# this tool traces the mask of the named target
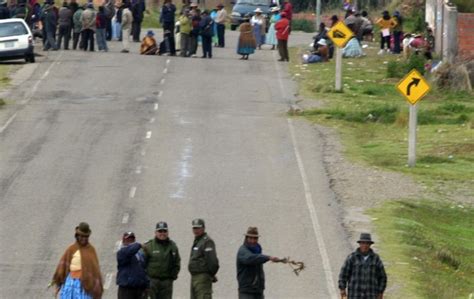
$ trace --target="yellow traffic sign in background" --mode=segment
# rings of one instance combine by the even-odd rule
[[[329,30],[328,35],[335,45],[341,48],[345,46],[345,45],[354,35],[352,31],[341,21],[337,23]]]
[[[431,88],[430,86],[423,76],[414,68],[410,73],[405,76],[397,85],[397,88],[400,93],[405,96],[409,103],[413,105],[415,104],[422,98],[426,95]]]

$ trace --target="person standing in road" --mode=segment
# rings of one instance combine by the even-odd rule
[[[171,0],[165,0],[161,10],[160,19],[160,23],[162,24],[164,35],[164,40],[168,39],[169,51],[171,56],[176,56],[176,50],[174,34],[175,18],[176,7]]]
[[[62,6],[59,10],[58,24],[59,24],[58,42],[57,47],[59,50],[61,47],[62,40],[64,37],[64,50],[69,50],[69,43],[71,31],[72,21],[72,12],[70,8],[68,6],[67,2],[65,1]]]
[[[83,6],[78,6],[77,10],[76,11],[73,16],[73,27],[74,25],[73,32],[73,50],[76,50],[79,43],[79,49],[83,49],[83,41],[81,37],[82,27],[82,20],[81,22],[83,10]]]
[[[209,237],[205,231],[205,223],[203,219],[196,219],[192,221],[193,233],[195,237],[191,250],[188,268],[191,275],[191,299],[212,299],[212,283],[217,281],[216,275],[219,268],[219,263],[216,252],[215,244],[213,240]]]
[[[121,18],[122,40],[122,45],[123,49],[120,51],[123,53],[129,53],[129,44],[130,32],[132,25],[133,20],[133,16],[129,8],[129,4],[127,0],[122,6],[122,9],[118,11],[121,12]]]
[[[221,3],[217,5],[217,10],[218,8],[217,15],[215,21],[217,25],[217,29],[218,47],[224,48],[225,46],[225,26],[227,19],[227,13],[222,3]]]
[[[280,13],[281,18],[275,25],[276,35],[278,43],[278,49],[280,57],[281,58],[277,61],[289,61],[288,45],[288,41],[290,29],[289,20],[288,20],[285,12]]]
[[[207,10],[204,10],[202,13],[200,24],[199,23],[202,41],[202,46],[203,54],[200,58],[212,58],[212,47],[213,27],[214,23]]]
[[[113,0],[105,0],[105,2],[103,5],[105,9],[106,21],[106,40],[111,42],[112,38],[112,20],[115,15],[116,12],[115,7],[115,1]]]
[[[280,260],[279,258],[262,254],[262,248],[258,241],[259,236],[257,227],[249,227],[245,235],[244,244],[240,246],[237,255],[237,277],[239,288],[239,299],[264,299],[265,279],[265,275],[263,269],[263,264],[269,261],[276,262]]]
[[[384,268],[384,266],[380,258],[370,247],[374,243],[371,238],[371,235],[367,233],[361,233],[359,240],[357,241],[359,244],[359,248],[357,249],[347,257],[341,269],[339,276],[339,286],[341,298],[356,299],[360,298],[369,299],[382,299],[387,283],[387,277]]]
[[[255,38],[252,31],[252,27],[249,22],[250,21],[249,14],[246,14],[242,20],[242,24],[239,27],[240,34],[239,36],[237,48],[237,54],[242,55],[241,60],[248,60],[250,54],[253,54],[256,48],[256,43]]]
[[[284,1],[281,8],[281,12],[283,12],[285,13],[287,18],[289,21],[289,30],[291,33],[291,26],[293,11],[293,7],[290,1],[288,0],[284,0]]]
[[[272,15],[269,22],[270,22],[269,30],[268,30],[266,43],[272,45],[271,51],[272,50],[274,50],[277,45],[277,41],[275,27],[276,22],[277,22],[281,19],[280,14],[280,9],[277,7],[273,7],[271,10]]]
[[[155,233],[155,238],[148,241],[144,245],[145,258],[147,266],[146,270],[150,278],[151,284],[149,293],[150,299],[171,299],[173,292],[173,283],[177,278],[180,271],[181,260],[176,243],[169,238],[168,226],[166,222],[161,221],[157,223]]]
[[[131,9],[133,17],[132,28],[132,33],[133,41],[136,42],[140,42],[141,25],[143,21],[144,13],[145,9],[146,9],[144,0],[133,0]]]
[[[94,34],[96,30],[96,12],[94,9],[93,2],[87,4],[87,9],[83,12],[81,16],[82,30],[82,41],[84,48],[82,50],[87,51],[88,47],[91,52],[95,51],[94,50]]]
[[[103,291],[103,283],[100,271],[99,263],[95,248],[89,243],[89,239],[91,232],[89,225],[82,221],[75,229],[75,236],[76,242],[68,247],[61,258],[54,274],[51,284],[56,286],[56,295],[60,298],[70,298],[97,299],[101,298]]]
[[[189,16],[189,11],[188,9],[184,9],[181,16],[179,17],[180,29],[180,45],[181,49],[180,54],[183,57],[188,57],[190,54],[190,40],[191,26],[191,22]]]
[[[103,6],[99,6],[96,22],[97,29],[96,33],[98,48],[99,52],[100,51],[108,52],[108,48],[106,38],[107,17],[105,13],[105,7]]]
[[[135,234],[132,232],[125,232],[122,237],[122,245],[117,254],[117,268],[118,270],[116,279],[116,283],[118,286],[118,299],[143,299],[146,291],[149,287],[149,279],[145,270],[145,259],[142,249],[142,245],[136,241]]]
[[[43,36],[47,38],[43,38],[44,48],[43,50],[48,51],[51,47],[53,51],[58,50],[57,45],[55,40],[55,36],[57,24],[57,18],[52,6],[48,4],[45,4],[43,10],[42,14],[41,19],[43,26]]]
[[[251,19],[250,22],[253,27],[253,30],[255,37],[256,42],[259,50],[261,50],[261,46],[265,43],[266,23],[266,19],[265,18],[262,14],[262,10],[258,7],[258,8],[254,10],[255,14]]]

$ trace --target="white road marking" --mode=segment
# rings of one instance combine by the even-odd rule
[[[163,96],[163,92],[161,89],[158,94],[158,97],[162,97]]]
[[[134,198],[135,196],[135,192],[136,194],[137,187],[133,186],[130,190],[129,195],[130,198]]]
[[[105,280],[104,287],[102,287],[106,290],[109,289],[112,281],[113,275],[114,277],[114,273],[110,272],[108,273],[107,274]]]
[[[160,84],[162,84],[162,86],[165,82],[165,79],[163,79],[165,78],[161,79]]]
[[[146,155],[146,151],[144,150],[142,150],[140,154],[142,155],[140,156],[145,156]]]
[[[167,65],[170,64],[170,59],[167,59],[166,62]]]
[[[167,74],[168,70],[166,67],[163,71],[163,74]]]
[[[188,178],[192,177],[192,171],[191,173],[192,168],[191,163],[193,147],[191,138],[186,138],[186,144],[181,154],[179,165],[179,169],[178,178],[176,184],[177,188],[176,192],[170,195],[171,198],[178,198],[180,199],[185,197],[185,192],[184,190],[185,184]]]
[[[122,224],[127,224],[129,220],[129,215],[130,217],[129,213],[124,213],[122,219]]]
[[[159,107],[159,105],[160,104],[156,103],[154,105],[154,110],[157,111]]]
[[[154,123],[155,122],[155,118],[154,117],[150,119],[149,123]]]
[[[140,165],[139,167],[138,165],[135,171],[136,174],[140,174],[142,171],[142,166]]]
[[[10,124],[16,117],[17,115],[17,113],[14,113],[7,121],[0,129],[0,134],[3,133],[3,132]]]
[[[321,258],[326,279],[328,291],[331,298],[337,298],[332,272],[326,247],[316,211],[313,202],[312,195],[303,163],[301,156],[298,149],[298,144],[295,136],[293,124],[291,119],[288,119],[288,124],[291,137],[293,145],[294,152],[296,157],[298,166],[304,187],[306,202],[311,218],[312,224]]]
[[[146,139],[150,139],[152,134],[152,131],[147,131],[146,135]]]

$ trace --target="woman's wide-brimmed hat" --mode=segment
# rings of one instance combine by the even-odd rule
[[[321,39],[316,43],[323,46],[327,46],[327,43],[325,39]]]
[[[271,7],[271,12],[275,12],[280,11],[280,8],[276,6],[272,8]]]
[[[261,236],[258,233],[258,228],[256,227],[250,227],[247,229],[247,233],[244,235],[247,237],[253,237],[257,238]]]
[[[198,4],[194,2],[193,1],[190,5],[190,7],[198,7]]]
[[[81,222],[75,229],[75,233],[82,236],[90,236],[91,232],[91,230],[89,224],[85,222]]]
[[[262,13],[263,12],[259,7],[255,9],[254,12],[257,13]]]

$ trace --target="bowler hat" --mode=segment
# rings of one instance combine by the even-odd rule
[[[368,243],[372,244],[374,243],[371,238],[371,235],[368,233],[361,233],[360,236],[359,241],[358,239],[357,243],[365,242],[369,242]]]
[[[147,33],[148,36],[154,36],[155,35],[153,31],[152,30],[148,30]]]
[[[195,228],[201,228],[205,227],[205,223],[203,219],[194,219],[192,222],[192,227]]]
[[[130,231],[124,233],[122,238],[123,240],[131,238],[133,238],[134,240],[135,236],[134,232]]]
[[[166,230],[166,231],[168,230],[168,226],[166,222],[162,221],[161,221],[157,223],[156,226],[156,231],[162,230]]]
[[[247,237],[253,237],[257,238],[261,236],[258,233],[258,228],[256,227],[250,227],[247,229],[247,233],[244,235]]]
[[[88,223],[84,222],[81,222],[77,227],[76,225],[75,232],[76,234],[84,236],[89,236],[91,234],[91,230]]]

